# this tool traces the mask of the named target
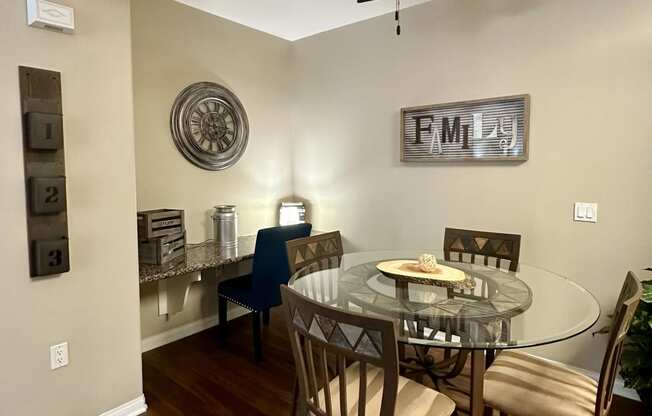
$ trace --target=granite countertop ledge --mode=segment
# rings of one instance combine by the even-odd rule
[[[238,262],[245,259],[252,258],[254,253],[256,237],[255,235],[238,237],[238,247],[229,249],[222,248],[213,240],[208,240],[202,243],[186,245],[186,254],[182,258],[163,265],[152,265],[140,264],[139,269],[139,280],[140,284],[146,283],[179,276],[208,269],[220,267],[224,265]]]

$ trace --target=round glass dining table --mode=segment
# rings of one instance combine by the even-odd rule
[[[314,301],[343,310],[387,318],[396,322],[399,343],[415,346],[420,363],[431,377],[446,377],[428,357],[427,351],[433,347],[447,349],[446,355],[452,366],[456,367],[450,357],[460,353],[471,356],[470,414],[474,416],[483,414],[482,393],[483,370],[492,362],[495,350],[523,348],[559,342],[580,334],[595,324],[600,314],[598,302],[588,291],[573,281],[541,268],[520,264],[516,272],[468,262],[445,261],[441,252],[436,250],[351,252],[339,258],[322,259],[299,270],[291,277],[288,286]],[[460,282],[417,282],[385,275],[376,268],[379,263],[390,260],[415,259],[422,253],[433,253],[439,264],[461,270],[466,278]]]

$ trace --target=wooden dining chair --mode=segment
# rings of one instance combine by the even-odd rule
[[[477,257],[481,257],[485,266],[489,266],[492,258],[496,260],[490,265],[500,269],[503,261],[509,261],[508,270],[515,272],[518,268],[520,253],[520,248],[521,236],[517,234],[510,234],[480,231],[451,228],[446,228],[444,239],[444,255],[446,261],[464,261],[464,254],[470,255],[470,262],[475,263]],[[455,256],[456,260],[450,260]]]
[[[316,272],[331,269],[336,269],[340,266],[343,254],[341,237],[339,231],[331,232],[293,240],[287,242],[287,253],[289,264],[289,268],[293,277],[297,279],[312,275]],[[322,281],[316,282],[309,277],[309,290],[314,294],[318,296],[318,301],[322,303],[333,304],[338,301],[338,291],[336,280],[331,280],[330,284],[326,284]]]
[[[335,258],[341,260],[343,253],[341,235],[339,231],[335,231],[292,240],[286,242],[290,271],[292,274],[304,267],[312,264],[328,262],[328,266],[339,266],[339,264],[330,264]]]
[[[474,263],[478,261],[488,267],[503,268],[515,273],[518,269],[521,249],[521,236],[517,234],[511,234],[453,228],[447,227],[444,233],[444,260],[449,261],[455,261],[463,263]],[[450,395],[460,408],[464,409],[468,408],[468,398],[471,393],[470,386],[467,382],[470,376],[470,371],[468,363],[469,350],[463,350],[432,348],[428,348],[423,351],[415,350],[417,356],[421,355],[421,361],[427,353],[436,365],[438,378],[437,384],[438,388]],[[469,291],[463,290],[449,289],[448,293],[451,298],[457,297],[471,299],[480,299],[488,296],[489,288],[484,280],[481,286]],[[487,364],[493,363],[495,351],[489,349],[486,353],[486,360]],[[509,332],[509,322],[502,322],[504,330]],[[451,340],[452,334],[446,329],[446,339]],[[447,328],[453,324],[446,324]]]
[[[444,241],[444,255],[446,261],[470,262],[475,264],[478,257],[485,266],[499,268],[509,262],[507,269],[512,272],[517,272],[519,263],[521,238],[520,234],[512,234],[452,228],[446,227]],[[465,364],[468,351],[462,351],[458,356],[451,375],[459,373]],[[477,298],[473,289],[469,295],[463,290],[456,290],[450,289],[448,294],[452,297],[456,296],[470,298]],[[475,289],[481,297],[488,296],[487,282],[483,281],[481,286]],[[445,350],[444,355],[445,361],[450,361],[452,350]],[[493,351],[489,351],[487,359],[488,364],[493,361]],[[504,322],[506,332],[509,326],[509,322]]]
[[[444,257],[446,261],[470,262],[475,264],[478,259],[486,266],[499,268],[509,262],[507,269],[515,273],[518,269],[520,254],[521,235],[512,234],[482,231],[452,228],[446,227],[444,238]],[[430,348],[425,351],[417,351],[417,355],[429,354],[435,362],[439,363],[441,378],[454,378],[464,370],[469,354],[469,350],[458,350]],[[483,281],[482,285],[469,293],[465,290],[448,289],[449,297],[459,297],[471,299],[478,299],[488,296],[488,285]],[[493,362],[494,351],[487,351],[487,363]],[[449,341],[452,336],[447,330],[446,336]],[[506,332],[509,325],[506,321],[504,325]],[[479,291],[479,295],[473,294]]]
[[[314,302],[285,286],[281,289],[287,324],[299,383],[299,390],[297,407],[299,415],[336,416],[392,416],[396,415],[425,416],[450,416],[454,411],[456,405],[445,395],[398,375],[398,358],[395,326],[393,321],[340,310]],[[336,362],[337,374],[330,374],[328,363],[331,359]]]
[[[484,375],[484,399],[487,406],[513,416],[576,416],[581,415],[608,416],[612,402],[614,381],[616,377],[625,339],[642,294],[642,284],[633,273],[629,271],[616,306],[607,348],[603,361],[598,382],[586,376],[568,368],[525,353],[506,351],[498,356]]]

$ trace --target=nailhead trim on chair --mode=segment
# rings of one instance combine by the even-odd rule
[[[222,297],[228,300],[228,301],[238,305],[244,308],[253,312],[257,312],[256,310],[233,299],[229,297],[218,293],[218,296]]]

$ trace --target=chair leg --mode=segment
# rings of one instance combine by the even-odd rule
[[[261,311],[255,311],[252,313],[253,329],[253,336],[254,358],[256,362],[262,361],[262,351],[261,328]]]
[[[218,316],[219,324],[218,331],[220,340],[223,344],[227,344],[228,330],[228,323],[227,310],[228,302],[226,298],[220,297],[218,299]]]
[[[398,345],[398,350],[399,362],[404,363],[406,360],[406,347],[404,343],[399,342]],[[405,371],[404,367],[399,366],[399,371],[401,375],[404,375]]]
[[[265,309],[262,313],[263,320],[263,324],[266,326],[269,326],[270,322],[270,309]]]
[[[486,353],[485,365],[487,369],[492,365],[495,359],[495,351],[493,350],[487,350]]]
[[[297,402],[297,403],[295,416],[308,416],[312,414],[313,413],[309,413],[306,403],[301,400]]]
[[[298,380],[295,376],[295,379],[293,385],[293,396],[292,411],[291,415],[293,416],[297,416],[298,408],[299,389],[298,388]]]

